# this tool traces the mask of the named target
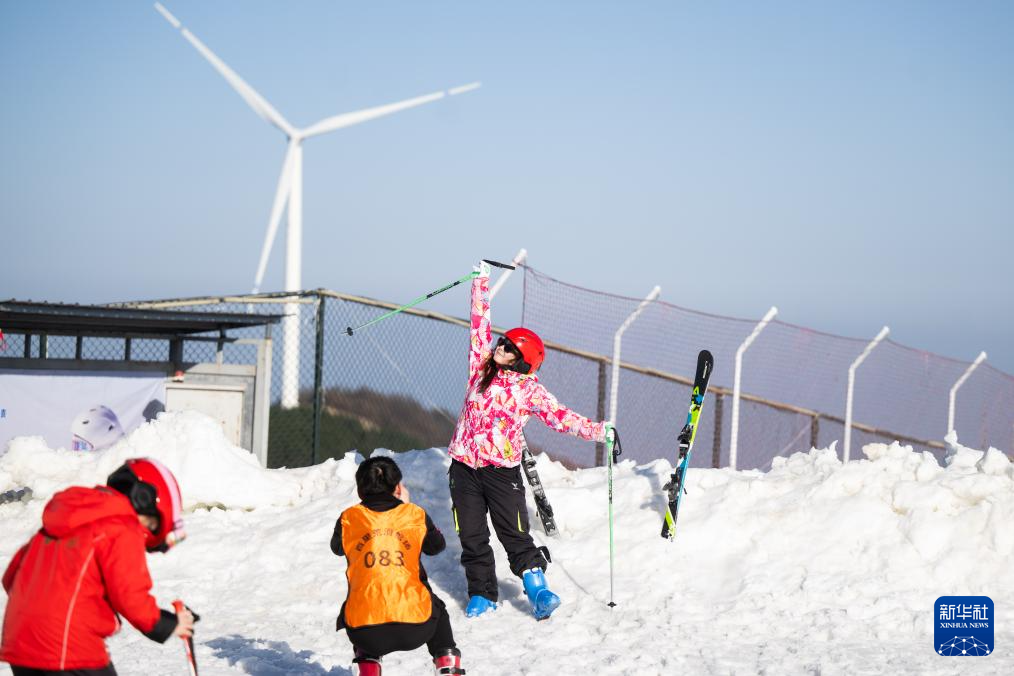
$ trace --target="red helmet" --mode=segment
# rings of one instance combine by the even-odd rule
[[[545,348],[543,342],[538,335],[529,329],[519,327],[508,330],[504,336],[513,343],[521,353],[523,361],[515,366],[514,370],[525,374],[537,372],[543,362],[545,354]]]
[[[145,544],[147,550],[164,552],[185,538],[182,517],[182,502],[178,484],[172,472],[157,460],[148,458],[129,459],[107,478],[107,485],[128,497],[137,513],[157,517],[159,522],[156,531],[147,533]]]

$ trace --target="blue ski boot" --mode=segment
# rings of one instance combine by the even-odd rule
[[[480,595],[475,595],[470,598],[466,608],[466,617],[476,617],[490,611],[494,611],[497,606],[496,602],[492,601],[485,597]]]
[[[523,580],[525,591],[532,605],[533,613],[536,619],[541,620],[547,619],[551,614],[561,603],[560,597],[548,589],[544,573],[541,568],[533,568],[523,572]]]

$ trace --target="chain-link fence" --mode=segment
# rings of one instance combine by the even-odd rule
[[[438,314],[411,309],[350,336],[345,329],[358,326],[397,306],[388,303],[317,289],[293,295],[282,293],[130,303],[134,307],[232,313],[243,312],[288,316],[274,332],[268,450],[268,466],[305,466],[355,449],[367,454],[377,447],[398,451],[448,445],[467,381],[467,322]],[[245,329],[234,329],[232,335],[243,338]]]
[[[298,294],[267,294],[130,304],[139,307],[291,315],[291,324],[275,331],[269,435],[270,466],[303,466],[356,449],[368,453],[379,446],[397,451],[448,445],[462,403],[467,375],[468,322],[436,313],[411,309],[350,335],[345,329],[359,326],[397,307],[393,304],[318,289]],[[694,466],[729,465],[734,354],[758,321],[709,315],[655,300],[624,333],[617,420],[627,456],[641,462],[674,457],[676,437],[684,421],[697,352],[705,347],[714,354],[716,364],[692,459]],[[744,355],[739,420],[738,468],[768,468],[773,457],[842,441],[848,368],[869,341],[831,335],[773,320]],[[547,339],[548,354],[539,379],[566,405],[589,418],[605,419],[609,407],[613,334],[642,300],[595,292],[566,284],[526,266],[523,323]],[[884,341],[856,373],[852,443],[854,458],[864,443],[899,440],[941,456],[947,423],[948,392],[969,364]],[[1014,378],[984,364],[964,384],[957,399],[955,426],[964,442],[977,447],[1014,448]],[[604,448],[550,430],[537,422],[525,428],[529,444],[574,467],[602,464]],[[195,343],[187,350],[216,350],[215,343]]]
[[[693,311],[654,300],[623,335],[617,421],[627,455],[641,462],[674,456],[676,435],[683,424],[698,350],[709,349],[715,357],[715,369],[699,425],[692,465],[728,465],[735,354],[759,321],[730,318]],[[829,445],[843,438],[848,369],[870,341],[827,334],[772,320],[743,355],[737,468],[769,468],[772,457]],[[565,354],[552,348],[543,368],[543,381],[562,400],[589,414],[604,408],[611,377],[611,358],[614,334],[643,300],[607,294],[568,285],[526,266],[523,325],[572,349]],[[852,458],[865,443],[902,441],[941,457],[947,431],[949,391],[971,364],[908,348],[888,340],[873,350],[855,374]],[[985,364],[970,376],[957,397],[954,426],[963,442],[979,448],[1014,449],[1014,378]],[[569,457],[574,464],[587,465],[598,459],[586,445],[532,426],[525,429],[531,441]]]
[[[380,446],[394,450],[447,446],[467,381],[467,321],[413,308],[350,335],[345,328],[360,326],[396,307],[392,304],[319,289],[294,295],[285,293],[130,303],[128,307],[285,316],[275,331],[268,450],[270,466],[302,466],[355,449],[367,453]],[[694,466],[730,465],[735,354],[758,321],[707,314],[656,301],[649,303],[623,335],[617,418],[627,456],[641,462],[674,457],[676,436],[683,423],[697,352],[704,347],[715,355],[715,369],[697,437]],[[855,374],[851,457],[866,443],[899,440],[941,457],[948,426],[951,390],[962,381],[953,413],[960,441],[978,448],[1014,449],[1014,377],[983,363],[966,378],[970,365],[886,340],[875,347]],[[766,468],[773,457],[843,441],[848,371],[870,340],[836,336],[774,320],[768,323],[742,357],[738,468]],[[605,419],[609,405],[613,340],[617,330],[643,301],[572,286],[525,266],[523,324],[546,338],[549,353],[540,373],[541,380],[567,406],[594,419]],[[200,334],[183,339],[7,334],[0,348],[1,358],[253,364],[264,327],[230,328],[230,335]],[[604,448],[550,431],[536,422],[526,429],[529,445],[573,466],[601,465]]]

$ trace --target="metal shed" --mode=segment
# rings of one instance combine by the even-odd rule
[[[219,420],[232,442],[255,453],[262,465],[266,465],[271,371],[271,327],[281,319],[278,315],[181,311],[7,300],[0,302],[0,376],[13,374],[20,377],[93,374],[108,377],[145,373],[164,380],[165,392],[164,410],[198,409]],[[8,392],[0,407],[10,406],[18,390]]]

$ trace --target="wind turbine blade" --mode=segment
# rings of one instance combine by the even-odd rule
[[[481,82],[475,82],[453,88],[448,91],[451,96],[456,95],[472,91],[481,87]]]
[[[163,6],[156,2],[155,9],[175,28],[181,31],[182,36],[196,48],[226,80],[258,115],[268,122],[276,126],[290,137],[294,135],[295,131],[291,124],[269,103],[257,92],[185,27]]]
[[[473,83],[445,91],[440,91],[393,103],[338,115],[324,119],[301,131],[301,136],[305,138],[325,133],[418,106],[442,99],[446,96],[466,92],[478,88],[479,83]]]
[[[292,140],[288,146],[279,178],[268,227],[260,257],[252,293],[257,294],[263,281],[266,267],[277,232],[282,212],[290,192],[292,168],[294,152],[298,142]]]

